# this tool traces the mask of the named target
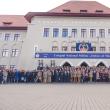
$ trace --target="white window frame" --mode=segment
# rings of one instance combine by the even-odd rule
[[[43,33],[43,37],[49,37],[49,32],[50,28],[44,28]]]
[[[81,29],[81,36],[82,38],[86,38],[87,36],[87,29]]]
[[[9,41],[11,36],[11,34],[9,33],[5,33],[5,34],[4,38],[5,36],[4,40],[6,41]]]
[[[13,57],[17,57],[19,54],[19,50],[17,49],[12,49],[12,53],[11,56]]]
[[[105,52],[106,51],[106,47],[102,46],[100,48],[100,52]]]
[[[90,29],[90,36],[91,38],[96,37],[96,29]]]
[[[105,38],[105,29],[99,29],[99,37],[101,38]]]
[[[12,40],[16,41],[19,41],[20,37],[20,34],[19,33],[15,33],[14,35],[14,39]]]
[[[72,29],[71,36],[71,37],[75,37],[73,38],[77,37],[77,29]]]
[[[68,28],[63,28],[62,31],[62,37],[64,38],[68,37]]]
[[[7,49],[3,49],[2,52],[2,57],[8,57],[9,53],[9,50]]]

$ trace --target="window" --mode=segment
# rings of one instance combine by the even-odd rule
[[[53,37],[58,37],[59,35],[59,29],[58,28],[54,28],[53,31]]]
[[[2,57],[8,57],[8,49],[3,49],[2,52]]]
[[[8,26],[12,24],[12,22],[1,22],[6,26]]]
[[[45,37],[49,37],[49,28],[44,28],[44,32],[43,36]]]
[[[96,37],[96,30],[94,29],[90,29],[90,37],[93,37],[91,38]]]
[[[12,49],[12,57],[14,57],[18,56],[19,50],[17,49]]]
[[[52,46],[52,51],[58,51],[58,46]]]
[[[100,47],[100,51],[103,52],[105,51],[105,47]]]
[[[68,37],[68,29],[63,29],[62,32],[62,37]]]
[[[71,51],[76,51],[76,47],[71,47]]]
[[[87,30],[85,29],[81,29],[81,36],[82,38],[87,37]]]
[[[106,37],[105,36],[105,29],[99,29],[99,36],[102,38]]]
[[[7,65],[0,65],[0,68],[4,68],[5,70],[6,66]]]
[[[10,65],[10,69],[12,70],[16,68],[16,66],[14,65]]]
[[[8,41],[10,38],[10,34],[5,34],[5,39],[3,40]]]
[[[63,9],[63,12],[71,12],[71,10],[69,9]]]
[[[39,67],[43,67],[43,60],[38,60],[38,65]]]
[[[110,36],[110,29],[108,29],[108,36]]]
[[[80,10],[80,13],[87,13],[87,10]]]
[[[96,51],[96,47],[92,47],[92,51]]]
[[[67,51],[68,47],[66,46],[62,46],[62,51]]]
[[[71,35],[72,37],[76,37],[77,35],[77,29],[72,29],[72,34]]]
[[[51,60],[51,67],[55,67],[55,60]]]
[[[18,41],[20,36],[20,34],[14,34],[14,41]]]
[[[103,13],[103,10],[96,10],[96,13]]]

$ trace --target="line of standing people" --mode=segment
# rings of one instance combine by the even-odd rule
[[[5,68],[0,68],[0,81],[1,85],[3,83],[55,83],[53,82],[62,83],[70,82],[79,83],[96,82],[110,82],[110,68],[104,67],[100,66],[102,67],[66,67],[68,66],[64,67],[60,67],[56,66],[57,67],[44,67],[40,69],[29,71],[22,70],[20,71],[15,69],[11,70],[3,69]]]

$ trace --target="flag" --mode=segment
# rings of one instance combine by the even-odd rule
[[[92,51],[93,50],[91,46],[91,43],[86,42],[82,42],[80,43],[76,43],[76,51]]]

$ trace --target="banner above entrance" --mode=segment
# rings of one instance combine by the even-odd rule
[[[81,58],[88,59],[110,59],[110,53],[36,53],[35,56],[35,58],[63,58],[61,59],[66,58],[77,58],[80,59],[78,58],[83,59]]]

